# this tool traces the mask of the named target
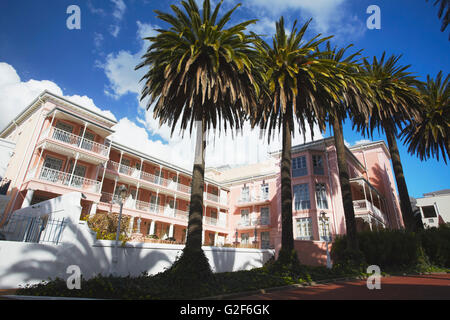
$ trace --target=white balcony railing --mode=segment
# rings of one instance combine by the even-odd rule
[[[109,147],[103,144],[98,143],[87,139],[83,139],[82,137],[54,127],[53,126],[51,135],[49,138],[57,141],[62,142],[71,146],[85,150],[102,155],[102,156],[107,157],[109,152]]]
[[[239,199],[238,200],[238,204],[253,203],[258,202],[262,202],[269,201],[269,197],[265,195],[266,196],[261,196],[257,195],[259,196],[254,196],[242,197]]]
[[[254,219],[241,219],[238,224],[238,227],[241,228],[251,227],[260,226],[266,226],[270,225],[270,220],[266,217],[262,218]]]
[[[107,169],[112,171],[118,174],[121,174],[153,184],[164,187],[169,189],[174,190],[187,194],[191,194],[191,187],[150,173],[131,167],[109,160],[107,163]],[[210,193],[204,193],[204,199],[218,203],[226,204],[226,199]]]
[[[203,216],[203,223],[206,225],[213,226],[226,227],[226,221],[220,220],[216,218],[205,216]]]
[[[92,192],[96,193],[100,193],[100,182],[82,177],[63,172],[49,168],[43,167],[38,177],[39,180],[70,187]]]
[[[353,204],[355,212],[370,212],[383,221],[384,221],[384,213],[369,201],[367,200],[355,200],[357,201],[353,201]]]

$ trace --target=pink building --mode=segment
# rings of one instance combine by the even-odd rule
[[[185,242],[190,195],[191,172],[110,140],[116,121],[46,91],[37,98],[0,133],[1,138],[15,143],[15,149],[6,169],[5,177],[11,180],[8,192],[11,199],[4,213],[4,219],[13,211],[69,192],[81,191],[84,195],[82,216],[119,211],[118,192],[120,186],[125,185],[128,191],[123,213],[132,217],[128,232],[136,241],[153,241],[149,239],[170,239],[178,243]],[[279,249],[281,241],[279,153],[272,153],[265,162],[234,168],[226,166],[206,169],[204,200],[204,245],[233,245]],[[296,246],[304,263],[323,263],[324,245],[327,237],[345,233],[345,224],[333,137],[293,147],[292,154],[293,223]],[[403,226],[388,151],[383,141],[354,146],[346,150],[358,228],[398,228]],[[323,225],[319,217],[322,212],[328,217],[328,224]]]

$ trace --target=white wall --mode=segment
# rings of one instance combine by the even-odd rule
[[[420,198],[416,199],[417,203],[417,207],[430,206],[435,205],[437,212],[447,224],[450,222],[450,194],[442,194],[444,195],[439,195]],[[438,218],[434,218],[432,224],[429,219],[423,218],[423,214],[421,211],[422,217],[422,221],[428,225],[438,227]]]
[[[63,232],[61,243],[56,245],[10,241],[0,241],[0,289],[12,288],[40,282],[49,278],[61,278],[65,279],[69,276],[66,272],[68,266],[76,264],[80,267],[83,277],[87,279],[99,274],[107,275],[111,273],[124,276],[136,276],[144,272],[151,274],[156,274],[171,266],[184,247],[179,245],[140,243],[127,243],[123,246],[115,247],[115,241],[103,240],[96,240],[96,234],[90,230],[86,222],[77,220],[82,209],[79,205],[81,193],[73,193],[40,204],[39,208],[27,208],[16,211],[15,215],[21,212],[38,215],[47,212],[54,218],[66,217],[69,222]],[[274,250],[265,250],[234,248],[202,247],[214,272],[246,270],[261,266],[274,254]]]
[[[16,145],[15,143],[8,140],[2,139],[0,137],[0,178],[4,177],[10,159],[13,154]]]

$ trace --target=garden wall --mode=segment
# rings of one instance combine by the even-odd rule
[[[36,216],[47,214],[53,218],[63,218],[67,222],[62,233],[59,244],[48,244],[13,241],[0,241],[0,289],[14,288],[55,278],[67,279],[71,274],[66,273],[68,267],[75,264],[79,267],[84,278],[88,279],[99,274],[107,275],[112,274],[123,276],[135,276],[145,272],[152,274],[158,273],[169,267],[181,253],[184,246],[180,245],[128,242],[117,246],[115,241],[105,240],[96,240],[96,234],[90,229],[85,221],[78,221],[81,210],[80,201],[83,196],[79,193],[73,193],[42,203],[39,207],[22,209],[23,211]],[[240,248],[202,247],[214,272],[222,272],[244,270],[260,267],[274,255],[274,250],[245,249]],[[21,214],[20,210],[14,213]]]

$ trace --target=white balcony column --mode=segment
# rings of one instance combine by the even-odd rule
[[[97,211],[97,203],[93,202],[95,203],[92,203],[90,210],[90,215],[88,216],[92,217],[95,216],[95,215]]]
[[[208,199],[208,184],[206,181],[206,184],[205,193],[204,193],[206,197],[207,201]]]
[[[139,181],[137,184],[136,194],[135,198],[136,197],[134,200],[134,207],[136,210],[137,206],[137,203],[139,195],[140,185]]]
[[[70,178],[69,187],[71,186],[74,174],[74,172],[76,168],[77,163],[79,156],[79,154],[78,151],[75,157],[75,160],[73,166],[73,167]]]
[[[142,158],[140,158],[140,165],[139,169],[138,178],[141,179],[141,174],[143,170],[143,163],[144,159]]]
[[[53,114],[51,122],[49,128],[47,135],[47,137],[49,137],[51,132],[52,127],[54,122],[57,111],[56,109]]]
[[[122,162],[123,155],[123,151],[121,149],[120,153],[120,157],[118,167],[118,171],[120,174],[120,170],[122,165],[121,161]]]
[[[41,159],[46,146],[45,142],[41,148],[41,151],[39,156],[38,161],[35,167],[34,179],[35,178],[36,178],[38,174],[38,170]]]
[[[367,204],[367,196],[365,186],[365,182],[362,183],[364,195],[364,199],[366,202]]]
[[[155,220],[152,220],[150,224],[149,233],[149,235],[154,235],[155,233]]]
[[[174,236],[174,224],[170,224],[169,230],[169,234],[168,236],[169,238],[173,238]]]
[[[132,215],[129,223],[129,227],[128,232],[130,236],[133,232],[134,224],[134,218]]]
[[[26,195],[22,204],[21,208],[25,208],[30,206],[35,190],[31,189],[28,189]]]
[[[219,233],[217,232],[215,232],[214,242],[214,246],[217,246],[218,245],[218,241]]]
[[[112,204],[114,201],[114,195],[116,194],[116,190],[118,179],[118,177],[115,177],[114,182],[115,180],[113,191],[112,200]]]
[[[107,162],[108,162],[107,160],[104,164],[104,168],[100,185],[100,190],[101,192],[102,188],[105,176],[107,166]]]
[[[205,236],[205,232],[207,231],[203,230],[202,231],[202,245],[204,245]]]
[[[88,123],[86,122],[84,122],[84,128],[83,133],[80,140],[79,145],[79,147],[81,147],[83,143],[85,136],[86,131]]]
[[[137,221],[137,232],[135,232],[140,234],[141,232],[141,223],[142,221],[140,216]]]

